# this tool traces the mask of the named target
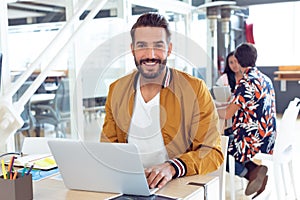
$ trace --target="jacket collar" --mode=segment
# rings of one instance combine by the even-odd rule
[[[172,78],[172,70],[168,67],[166,65],[166,73],[161,84],[162,88],[165,88],[169,86],[171,82]],[[134,85],[135,91],[137,86],[137,81],[140,75],[140,72],[136,73],[134,80]]]

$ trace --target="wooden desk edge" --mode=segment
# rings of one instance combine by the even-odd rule
[[[71,199],[73,200],[85,198],[86,199],[109,199],[118,195],[119,194],[108,193],[92,192],[86,191],[70,190],[64,186],[63,181],[55,180],[49,178],[44,180],[33,182],[34,194],[34,199],[43,199],[45,200],[50,199],[54,199],[54,198],[58,200],[62,199]],[[202,196],[204,200],[204,188],[200,186],[188,185],[189,182],[206,183],[215,181],[219,181],[218,177],[211,176],[207,176],[195,175],[196,176],[191,176],[180,178],[173,180],[167,184],[164,188],[160,189],[156,194],[160,194],[165,196],[174,197],[181,199],[201,199]],[[219,184],[219,182],[216,183]]]
[[[275,71],[274,74],[278,76],[273,78],[275,79],[273,80],[278,81],[300,81],[300,70],[278,70],[280,71]]]
[[[293,71],[274,71],[274,74],[284,74],[282,75],[287,74],[298,74],[296,75],[300,74],[300,71],[295,71],[297,70]]]
[[[298,78],[288,78],[274,77],[274,80],[277,81],[300,81],[300,77]]]

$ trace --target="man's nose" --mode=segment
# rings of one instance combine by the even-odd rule
[[[148,58],[155,58],[155,49],[153,47],[149,47],[148,49],[147,47],[146,53]]]

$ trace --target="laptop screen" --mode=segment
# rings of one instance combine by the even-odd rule
[[[48,144],[56,162],[63,179],[65,186],[70,189],[103,192],[120,193],[124,194],[149,196],[159,189],[155,188],[150,190],[146,179],[143,166],[139,155],[138,148],[134,144],[122,143],[110,143],[92,142],[67,139],[60,140],[49,140]]]

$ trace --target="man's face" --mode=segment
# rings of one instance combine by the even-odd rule
[[[131,44],[131,48],[135,61],[137,68],[143,77],[149,79],[153,79],[158,77],[162,73],[165,68],[168,56],[171,54],[172,44],[167,44],[167,37],[166,32],[164,28],[154,27],[140,27],[135,30],[135,39],[134,44]]]

